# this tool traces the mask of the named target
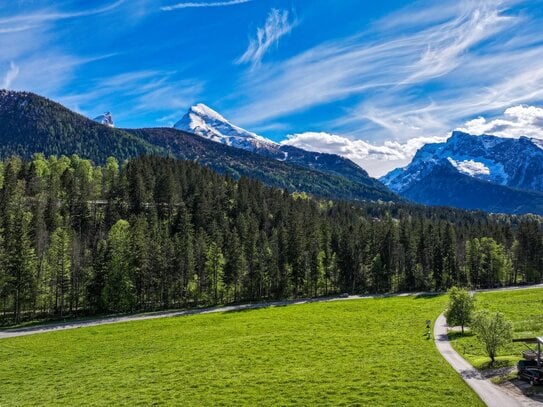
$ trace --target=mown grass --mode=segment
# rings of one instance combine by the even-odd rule
[[[502,312],[513,322],[514,338],[521,338],[543,336],[543,288],[523,290],[476,293],[476,310],[487,309]],[[484,348],[473,334],[468,332],[464,335],[455,332],[449,335],[456,350],[477,369],[490,369],[490,360],[486,355]],[[522,355],[522,351],[528,349],[523,343],[511,343],[500,351],[493,368],[515,365]]]
[[[0,405],[185,405],[189,406],[208,405],[303,405],[418,406],[423,405],[456,406],[482,406],[481,402],[439,354],[432,340],[425,339],[425,320],[435,318],[445,306],[446,297],[426,298],[411,297],[317,303],[247,311],[132,322],[0,340]]]

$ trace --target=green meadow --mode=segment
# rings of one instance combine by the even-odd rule
[[[485,309],[502,312],[513,322],[514,338],[521,338],[543,336],[543,288],[512,291],[485,292],[476,294],[476,310]],[[473,365],[481,370],[489,367],[489,359],[486,355],[483,347],[472,333],[466,332],[466,334],[454,333],[449,335],[456,350]],[[520,343],[512,343],[500,351],[494,367],[513,366],[521,358],[523,350],[528,350],[527,345]]]
[[[99,326],[0,340],[0,406],[56,405],[247,405],[270,406],[284,405],[465,406],[481,406],[481,402],[439,354],[433,342],[425,337],[425,320],[435,318],[446,305],[446,297],[413,297],[353,300],[268,308],[257,310],[161,319]]]

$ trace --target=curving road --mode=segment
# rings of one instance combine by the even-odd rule
[[[437,319],[434,326],[434,336],[436,345],[438,350],[447,361],[461,376],[468,385],[474,390],[487,406],[492,407],[521,407],[531,405],[524,403],[516,397],[514,397],[489,381],[482,377],[478,370],[471,365],[454,350],[448,338],[447,325],[444,314],[441,314]],[[527,402],[530,400],[526,398]]]
[[[541,406],[541,404],[525,396],[509,393],[504,390],[483,377],[474,367],[455,351],[450,342],[448,336],[448,328],[445,316],[443,312],[437,319],[434,326],[434,338],[437,349],[446,360],[461,376],[468,385],[474,390],[487,406],[492,407],[528,407]],[[543,284],[533,285],[532,286],[503,288],[492,290],[480,290],[476,292],[495,291],[509,291],[536,288],[543,288]]]

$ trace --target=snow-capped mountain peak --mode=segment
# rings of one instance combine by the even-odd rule
[[[407,167],[393,171],[380,179],[395,192],[401,193],[424,179],[437,167],[447,163],[459,173],[479,180],[513,188],[539,192],[543,192],[543,181],[541,177],[543,170],[543,142],[523,137],[518,139],[497,137],[489,135],[473,136],[456,130],[446,142],[426,145],[417,152],[412,162]]]
[[[93,120],[109,127],[115,127],[112,114],[110,113],[112,112],[107,112],[94,118]]]
[[[255,133],[246,130],[233,124],[217,112],[204,104],[200,103],[191,107],[187,113],[173,126],[177,129],[193,133],[216,142],[251,151],[254,151],[263,149],[273,151],[278,150],[279,146],[278,144]]]
[[[381,189],[385,187],[380,183],[369,176],[366,171],[350,160],[339,155],[307,151],[294,146],[278,144],[257,134],[235,125],[220,114],[202,103],[192,106],[182,118],[174,125],[176,129],[223,144],[240,149],[252,152],[270,159],[281,161],[301,167],[344,178],[352,182],[370,189]]]

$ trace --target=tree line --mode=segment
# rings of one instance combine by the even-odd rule
[[[380,293],[422,290],[443,290],[455,285],[470,287],[487,287],[543,280],[543,242],[542,219],[535,216],[490,215],[447,208],[430,208],[408,204],[339,202],[314,199],[304,194],[266,187],[257,181],[245,178],[234,180],[193,162],[153,156],[143,156],[120,164],[112,157],[101,167],[77,156],[48,157],[38,154],[26,162],[14,156],[0,164],[0,307],[4,322],[15,323],[28,319],[150,310],[276,299],[323,296],[341,293]]]

